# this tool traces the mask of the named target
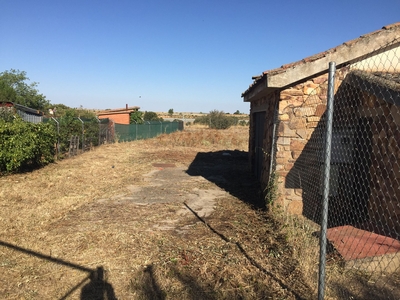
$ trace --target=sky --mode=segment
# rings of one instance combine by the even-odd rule
[[[248,113],[251,106],[240,97],[252,82],[253,76],[326,50],[400,20],[400,0],[347,0],[325,1],[293,0],[289,1],[247,0],[66,0],[0,0],[0,72],[14,69],[26,72],[31,82],[38,82],[38,89],[51,103],[91,109],[108,109],[139,105],[141,111],[167,112],[170,108],[177,112],[209,112],[213,110]]]

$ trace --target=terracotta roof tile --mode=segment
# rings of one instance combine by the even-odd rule
[[[400,22],[396,22],[398,23],[392,23],[394,24],[387,25],[383,27],[381,28],[383,29],[387,29],[385,30],[391,29],[395,27],[396,27],[400,26]]]
[[[350,46],[351,46],[356,43],[358,43],[356,42],[360,39],[358,38],[354,38],[356,39],[353,39],[349,41],[344,42],[343,45]]]

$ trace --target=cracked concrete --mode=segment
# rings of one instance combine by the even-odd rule
[[[144,205],[160,203],[185,203],[202,218],[209,216],[214,210],[215,202],[216,198],[226,195],[227,192],[219,188],[206,179],[201,176],[191,176],[186,173],[186,169],[177,167],[169,167],[165,168],[156,168],[144,175],[144,181],[148,184],[141,186],[132,185],[128,187],[130,194],[120,195],[114,196],[111,200],[117,202],[132,202],[138,205]],[[155,227],[166,230],[175,229],[174,223],[179,220],[165,220],[163,226],[155,224]],[[177,217],[193,214],[188,208],[183,207],[176,212]],[[103,199],[98,202],[103,202],[110,201],[110,199]],[[225,180],[222,176],[220,180]]]

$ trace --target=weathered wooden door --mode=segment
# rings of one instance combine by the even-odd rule
[[[258,113],[254,113],[254,127],[255,125],[254,134],[254,148],[252,149],[254,157],[253,171],[257,179],[260,180],[262,175],[263,161],[263,144],[265,125],[266,113],[264,112],[256,112]]]

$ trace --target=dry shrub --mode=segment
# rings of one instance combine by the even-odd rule
[[[157,143],[161,146],[173,146],[194,147],[198,147],[202,148],[206,147],[210,147],[214,149],[229,149],[248,150],[248,127],[237,126],[224,130],[209,129],[200,126],[196,127],[191,126],[190,130],[186,131],[176,132],[168,135],[164,134],[157,137]]]
[[[312,290],[317,291],[318,285],[318,273],[319,251],[319,239],[317,238],[315,233],[319,231],[319,226],[313,222],[299,215],[290,215],[282,211],[278,208],[273,208],[274,216],[284,224],[284,231],[287,236],[288,241],[293,248],[294,257],[298,260],[305,277],[309,279],[309,283]]]

